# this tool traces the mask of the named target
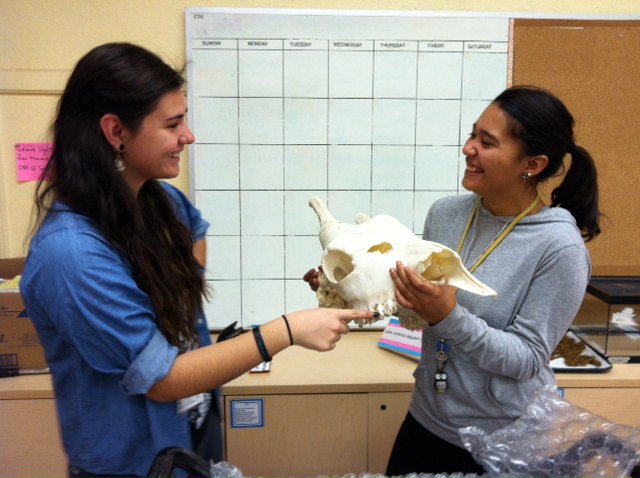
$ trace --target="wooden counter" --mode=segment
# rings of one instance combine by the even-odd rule
[[[412,391],[414,380],[412,374],[418,362],[376,346],[382,331],[365,331],[356,330],[343,337],[334,350],[328,353],[319,353],[296,347],[288,348],[273,359],[271,372],[246,374],[224,386],[224,395],[251,394],[375,392],[394,391]],[[603,388],[615,387],[630,388],[640,388],[640,366],[636,364],[616,364],[610,371],[602,373],[557,373],[558,387]]]
[[[333,351],[320,353],[299,347],[291,347],[278,354],[272,361],[271,371],[267,373],[247,373],[224,386],[224,395],[252,394],[315,393],[400,392],[412,391],[413,385],[413,372],[418,362],[378,347],[377,342],[383,332],[379,330],[375,331],[355,330],[342,337]]]
[[[288,348],[274,358],[270,373],[248,373],[228,383],[223,389],[223,395],[305,393],[407,392],[412,390],[414,381],[412,374],[418,362],[376,346],[382,331],[356,330],[343,337],[332,352],[320,353],[299,347]],[[557,373],[558,386],[562,388],[640,388],[640,364],[615,364],[610,371],[602,373]],[[0,399],[31,399],[54,398],[50,374],[0,378]]]
[[[270,373],[246,373],[223,387],[227,460],[239,467],[246,476],[312,476],[367,472],[382,473],[397,429],[406,412],[414,382],[412,374],[418,362],[376,346],[381,330],[356,330],[343,337],[333,352],[318,353],[295,346],[274,357]],[[66,464],[57,429],[54,398],[50,374],[0,378],[0,416],[3,422],[3,431],[0,435],[0,476],[65,476]],[[563,373],[557,375],[558,386],[563,389],[568,401],[615,422],[640,427],[640,416],[633,411],[640,400],[640,364],[615,364],[608,373]],[[263,404],[265,424],[261,427],[232,427],[230,417],[231,403],[257,399]]]
[[[345,335],[332,352],[321,354],[296,347],[285,350],[274,358],[270,372],[246,374],[227,384],[223,389],[226,421],[225,428],[227,459],[249,475],[274,476],[297,476],[338,475],[357,472],[384,473],[389,453],[399,426],[407,411],[414,382],[412,374],[418,362],[376,346],[382,331],[358,331]],[[640,364],[616,364],[610,371],[602,373],[557,373],[558,387],[562,389],[566,400],[614,422],[640,427],[640,415],[631,411],[640,400]],[[240,403],[258,400],[263,408],[264,427],[251,428],[233,427],[229,419],[234,400]],[[317,433],[323,429],[329,433]]]

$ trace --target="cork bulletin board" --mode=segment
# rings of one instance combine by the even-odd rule
[[[606,216],[601,223],[602,234],[588,244],[595,272],[602,268],[623,270],[640,266],[640,194],[639,190],[640,166],[638,159],[640,152],[640,21],[533,20],[529,19],[515,19],[513,33],[513,84],[532,84],[549,89],[563,99],[576,120],[576,142],[591,152],[598,169],[601,212]],[[549,192],[553,183],[544,189]]]

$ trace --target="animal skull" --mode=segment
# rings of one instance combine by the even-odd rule
[[[343,223],[334,218],[320,198],[312,197],[309,202],[320,220],[319,240],[324,251],[321,262],[320,285],[316,293],[321,307],[351,308],[377,311],[383,319],[393,315],[398,317],[403,327],[410,329],[424,328],[428,325],[414,312],[400,306],[395,299],[395,286],[388,271],[399,261],[413,268],[426,280],[436,284],[450,284],[458,288],[484,296],[495,296],[496,292],[478,280],[466,269],[457,253],[443,245],[421,239],[392,216],[378,215],[371,218],[361,213],[356,216],[354,225]]]

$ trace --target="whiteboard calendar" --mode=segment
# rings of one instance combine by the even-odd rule
[[[221,328],[238,319],[243,327],[261,324],[285,312],[318,306],[315,297],[301,277],[310,268],[318,266],[322,254],[318,239],[319,221],[307,202],[314,194],[324,199],[335,217],[351,223],[357,213],[392,215],[419,235],[430,204],[440,196],[461,193],[460,181],[465,162],[460,150],[477,117],[492,99],[508,85],[510,62],[510,22],[509,18],[438,16],[406,12],[293,11],[194,9],[186,11],[189,120],[197,141],[189,149],[192,200],[211,224],[207,237],[208,251],[207,278],[214,291],[206,309],[210,328]]]

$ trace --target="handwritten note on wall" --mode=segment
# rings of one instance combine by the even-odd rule
[[[16,161],[17,165],[18,181],[22,182],[37,181],[40,177],[51,156],[53,145],[50,143],[18,143],[15,145],[16,153]]]

